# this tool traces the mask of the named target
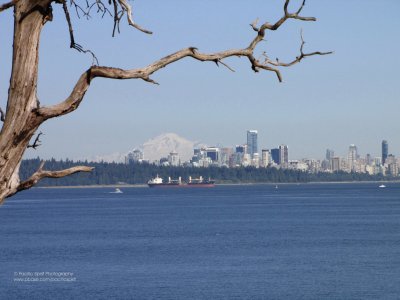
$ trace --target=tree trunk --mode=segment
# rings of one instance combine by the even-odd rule
[[[38,102],[36,94],[37,90],[38,66],[38,57],[40,34],[45,23],[51,16],[51,8],[49,5],[50,1],[27,1],[18,1],[14,8],[14,26],[12,70],[8,94],[7,111],[3,126],[0,133],[0,203],[7,197],[15,193],[19,185],[19,165],[25,150],[28,145],[31,138],[43,120],[35,112],[38,107]]]

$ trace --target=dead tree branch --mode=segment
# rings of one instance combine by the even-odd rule
[[[90,4],[88,0],[86,0],[86,8],[83,7],[76,2],[76,0],[70,0],[71,5],[75,8],[78,17],[79,19],[81,14],[89,20],[91,11],[95,7],[97,7],[97,13],[101,13],[103,18],[107,13],[114,18],[114,23],[112,36],[114,36],[116,31],[120,32],[119,26],[120,22],[125,12],[127,14],[127,18],[128,24],[132,26],[138,30],[148,34],[152,34],[152,32],[142,27],[135,23],[133,19],[133,15],[132,6],[125,0],[109,0],[108,2],[113,5],[113,13],[109,10],[102,0],[96,0]],[[70,48],[76,49],[78,52],[87,53],[91,54],[93,59],[92,65],[99,65],[98,60],[96,56],[92,51],[88,49],[84,49],[81,45],[75,42],[73,28],[67,4],[67,0],[59,0],[62,4],[64,12],[68,25],[69,32],[70,38]],[[119,7],[122,7],[120,12]]]
[[[127,16],[128,24],[141,31],[148,34],[152,34],[152,32],[148,30],[143,28],[133,21],[133,17],[132,8],[130,4],[125,0],[118,0],[118,2],[122,8],[127,14]],[[114,1],[116,0],[112,0]]]
[[[7,3],[5,3],[0,5],[0,12],[1,12],[8,9],[9,8],[13,7],[18,1],[19,0],[15,0],[11,1]]]
[[[270,64],[274,66],[281,67],[289,67],[300,62],[300,61],[309,56],[318,55],[326,55],[334,53],[332,52],[334,51],[324,52],[320,52],[318,51],[310,53],[304,53],[303,50],[305,43],[304,38],[303,40],[303,35],[302,30],[300,34],[301,38],[300,55],[296,57],[293,61],[286,63],[282,62],[281,63],[277,57],[275,61],[274,60],[270,60],[266,53],[264,51],[263,55],[265,58],[264,64]]]
[[[64,14],[66,18],[68,26],[70,38],[70,48],[76,49],[78,52],[87,53],[91,54],[92,58],[92,65],[99,65],[98,60],[96,56],[92,51],[88,49],[86,50],[80,45],[75,42],[75,41],[72,24],[67,4],[66,5],[66,0],[62,0],[63,10],[64,10]]]
[[[120,32],[119,25],[122,15],[122,13],[120,17],[118,11],[118,5],[116,1],[116,0],[111,1],[113,2],[114,18],[114,23],[112,35],[114,38],[115,34],[115,32],[117,29],[119,34]]]
[[[257,30],[257,36],[252,40],[247,48],[241,49],[233,49],[210,54],[198,52],[197,48],[192,47],[186,48],[165,57],[143,68],[127,70],[116,68],[101,66],[93,66],[84,73],[80,77],[69,97],[64,101],[58,104],[48,107],[41,108],[35,111],[44,120],[66,114],[75,110],[80,104],[93,79],[97,77],[115,79],[141,79],[149,82],[156,83],[149,77],[155,72],[175,62],[187,57],[190,57],[203,62],[209,61],[222,64],[222,60],[229,57],[247,57],[254,72],[259,72],[259,70],[264,70],[273,72],[277,75],[279,82],[283,80],[280,72],[276,67],[287,67],[298,63],[305,57],[316,55],[325,55],[333,52],[319,52],[303,53],[304,40],[302,40],[302,44],[300,49],[301,53],[296,59],[289,63],[281,63],[267,59],[262,62],[254,57],[254,52],[256,47],[264,38],[266,30],[277,30],[287,19],[295,19],[305,21],[315,21],[316,19],[312,17],[305,17],[299,16],[304,4],[298,9],[296,13],[290,13],[286,10],[290,0],[286,0],[284,9],[285,13],[275,24],[263,23],[260,28],[256,28],[256,24],[252,23]]]
[[[94,0],[94,2],[89,3],[89,0],[86,0],[86,7],[82,7],[76,0],[70,0],[71,6],[73,6],[79,18],[82,16],[88,19],[91,17],[91,12],[94,7],[98,8],[97,9],[97,13],[101,13],[103,18],[107,14],[114,18],[114,23],[112,36],[115,36],[116,31],[120,32],[119,27],[120,21],[126,12],[128,24],[138,30],[147,34],[152,34],[152,31],[146,29],[137,24],[134,20],[133,16],[133,12],[132,5],[126,0],[108,0],[108,4],[112,4],[112,11],[104,4],[103,0]],[[59,0],[64,3],[68,0]]]
[[[39,132],[35,139],[33,144],[30,144],[26,147],[29,148],[33,148],[35,151],[37,147],[41,146],[41,143],[40,136],[44,133],[40,132]]]
[[[90,172],[94,169],[93,167],[83,166],[77,166],[70,168],[62,170],[57,171],[53,171],[43,170],[43,168],[45,163],[46,162],[42,161],[39,167],[39,168],[31,177],[19,184],[15,193],[24,190],[28,189],[35,185],[38,181],[44,178],[60,178],[79,172]]]
[[[97,13],[101,13],[103,18],[107,13],[111,16],[112,16],[112,14],[105,4],[100,0],[96,0],[93,4],[89,6],[88,11],[89,16],[92,9],[92,8],[97,7]]]
[[[75,0],[70,0],[71,6],[74,6],[76,13],[79,19],[81,16],[79,12],[81,12],[85,18],[86,17],[88,20],[90,17],[90,15],[88,10],[83,8],[78,4],[77,4]],[[87,8],[89,8],[89,4],[87,0],[86,3]],[[65,0],[60,0],[63,1]]]
[[[64,14],[66,18],[68,26],[70,38],[70,48],[75,48],[75,42],[73,30],[72,25],[68,8],[66,2],[66,0],[62,0],[63,10],[64,10]]]
[[[5,114],[1,107],[0,108],[0,121],[3,122],[5,121]]]

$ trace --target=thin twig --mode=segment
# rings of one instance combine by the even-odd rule
[[[30,144],[26,147],[29,148],[33,148],[35,151],[37,147],[41,146],[40,136],[44,133],[40,132],[39,133],[36,137],[33,144]]]
[[[98,60],[96,56],[92,51],[88,49],[84,49],[81,45],[77,44],[75,41],[72,24],[68,8],[66,2],[66,0],[62,0],[62,3],[64,12],[68,25],[69,32],[70,38],[70,48],[76,49],[78,52],[87,53],[91,54],[92,58],[92,65],[97,65],[99,64]]]

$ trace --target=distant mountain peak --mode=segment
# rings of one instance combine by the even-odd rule
[[[163,157],[167,157],[172,151],[177,152],[182,162],[190,160],[193,154],[193,149],[200,147],[205,145],[198,142],[192,141],[182,137],[175,133],[170,132],[168,133],[163,133],[155,137],[150,139],[138,147],[133,147],[131,151],[136,148],[142,149],[144,155],[144,159],[148,160],[151,162],[158,160]],[[97,155],[85,158],[83,160],[98,162],[102,161],[107,162],[124,162],[126,157],[128,153],[115,152],[110,154],[101,155]]]
[[[179,134],[169,132],[161,134],[145,142],[142,147],[144,154],[144,158],[151,161],[158,160],[162,157],[168,157],[169,153],[173,151],[177,152],[180,157],[182,161],[189,161],[193,154],[193,149],[199,145],[199,142],[191,141],[178,135]]]

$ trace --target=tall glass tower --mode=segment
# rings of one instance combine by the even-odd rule
[[[388,142],[385,140],[383,140],[382,143],[382,164],[385,164],[385,162],[388,156]]]
[[[326,151],[326,160],[329,161],[334,157],[334,150],[328,149]]]
[[[273,148],[275,149],[271,149],[271,157],[274,163],[278,164],[279,166],[280,162],[280,160],[279,149],[277,148]]]
[[[288,146],[286,145],[280,145],[279,148],[279,157],[280,165],[287,165],[289,161],[288,156]]]
[[[251,158],[253,158],[255,153],[258,153],[258,146],[257,141],[258,131],[256,130],[248,130],[247,133],[247,138],[248,154],[252,155],[251,156]]]
[[[358,158],[358,153],[357,146],[356,146],[353,144],[352,143],[349,147],[348,156],[348,166],[350,171],[355,171],[356,167],[356,162]]]

